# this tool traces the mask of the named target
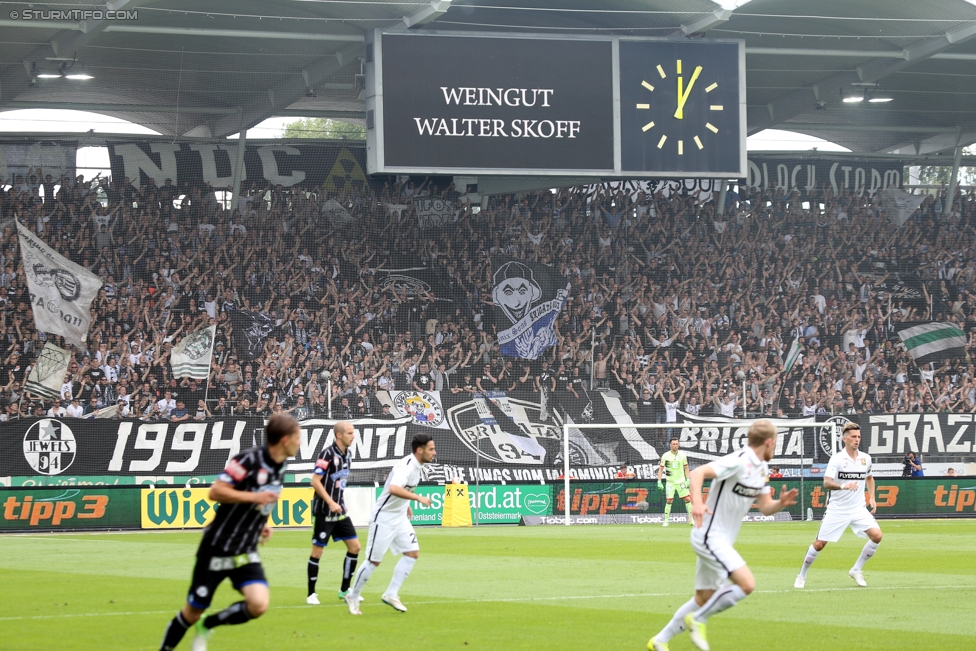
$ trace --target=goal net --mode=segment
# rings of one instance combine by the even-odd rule
[[[655,523],[664,512],[665,496],[656,486],[661,455],[669,449],[671,439],[678,439],[679,449],[686,454],[690,470],[747,446],[747,430],[755,420],[702,418],[690,423],[688,417],[677,423],[632,424],[580,423],[564,422],[562,428],[562,487],[555,492],[553,512],[562,515],[565,524],[602,522],[613,523]],[[833,452],[839,449],[841,427],[835,422],[819,423],[812,419],[769,419],[777,426],[778,434],[774,455],[769,465],[783,476],[773,481],[774,492],[795,487],[800,490],[799,502],[785,511],[791,520],[809,517],[808,508],[821,508],[818,496],[808,494],[808,487],[818,487],[823,469]],[[672,522],[687,522],[686,511],[676,496],[672,512]]]

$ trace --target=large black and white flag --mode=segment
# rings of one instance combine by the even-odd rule
[[[262,313],[236,309],[228,311],[233,325],[233,344],[238,354],[247,359],[253,359],[261,355],[266,340],[275,326],[275,322],[268,316]]]
[[[171,350],[171,363],[173,371],[173,377],[178,378],[208,379],[209,375],[216,333],[216,325],[199,329],[185,337]]]
[[[887,188],[879,193],[884,208],[887,213],[890,220],[900,227],[908,220],[926,197],[924,194],[914,195],[896,188]]]
[[[61,391],[71,356],[70,352],[59,347],[48,341],[41,352],[25,383],[25,389],[30,393],[54,400],[61,399]]]
[[[17,222],[20,246],[28,288],[31,296],[31,303],[37,329],[63,336],[65,340],[80,348],[84,348],[91,319],[90,306],[103,284],[100,278],[54,251],[26,227]]]
[[[527,359],[536,359],[548,348],[557,344],[554,328],[554,323],[566,299],[570,286],[567,280],[551,267],[542,264],[505,258],[493,257],[492,301],[494,305],[494,321],[497,331],[497,338],[503,355]]]

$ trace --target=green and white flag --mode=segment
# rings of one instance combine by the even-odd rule
[[[201,329],[184,337],[171,351],[171,362],[174,378],[180,378],[188,377],[198,379],[207,379],[209,375],[215,338],[216,326],[211,326]]]
[[[801,356],[802,348],[798,336],[792,343],[785,362],[785,368],[784,375],[788,375],[797,361]]]
[[[964,356],[968,340],[965,333],[952,323],[925,322],[899,324],[903,327],[898,331],[898,335],[916,363],[918,365],[951,357]]]

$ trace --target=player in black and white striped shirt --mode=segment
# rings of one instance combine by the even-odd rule
[[[344,501],[344,492],[351,467],[351,445],[354,439],[354,428],[350,422],[340,421],[334,425],[334,443],[324,448],[317,459],[312,479],[312,486],[315,492],[312,506],[314,521],[311,556],[308,562],[308,595],[306,603],[316,605],[320,603],[316,591],[320,558],[330,538],[336,542],[343,541],[348,549],[343,562],[342,580],[338,597],[344,599],[357,566],[360,545],[355,528],[348,516]]]
[[[170,651],[176,647],[189,627],[196,624],[196,637],[193,642],[193,651],[205,651],[212,629],[222,625],[241,624],[260,616],[267,610],[270,597],[268,586],[256,547],[272,536],[267,520],[281,492],[285,461],[299,450],[300,432],[298,423],[290,416],[279,414],[271,417],[266,426],[267,445],[248,450],[232,458],[209,490],[209,498],[221,504],[213,521],[205,530],[198,552],[187,603],[168,625],[160,651]],[[230,578],[234,587],[245,597],[215,615],[200,619],[210,605],[217,587],[226,578]]]

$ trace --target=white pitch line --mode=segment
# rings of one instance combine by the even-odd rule
[[[631,593],[607,595],[575,595],[544,597],[463,599],[412,601],[411,605],[427,605],[473,603],[519,603],[578,600],[684,596],[689,592],[667,592],[665,593]],[[916,585],[912,586],[888,586],[844,587],[804,589],[756,590],[757,594],[807,593],[874,590],[943,589],[976,589],[976,585]],[[172,613],[172,610],[113,612],[0,617],[0,621],[19,621],[86,617],[151,615]],[[301,605],[286,605],[284,606],[272,606],[271,610],[298,609],[311,609],[317,606]],[[323,604],[317,607],[346,607],[345,603]]]

